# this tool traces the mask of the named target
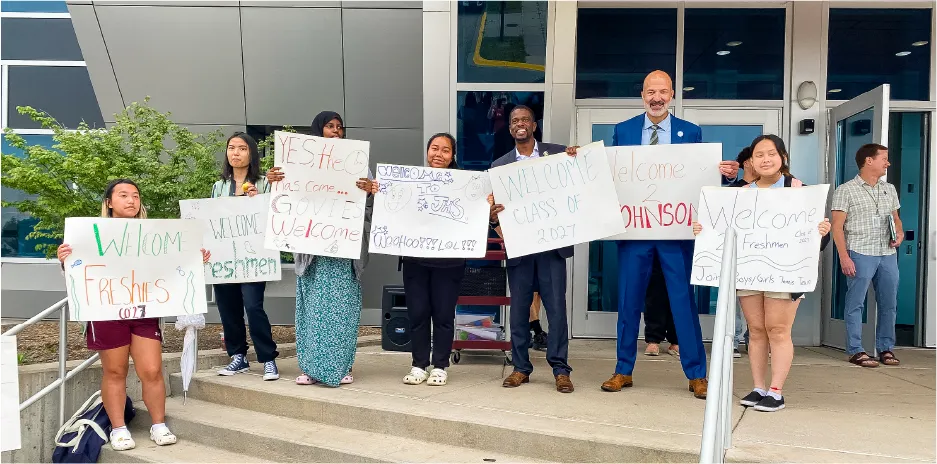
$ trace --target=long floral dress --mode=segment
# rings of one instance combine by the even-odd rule
[[[352,260],[317,256],[304,275],[297,277],[296,320],[296,338],[299,367],[312,378],[329,386],[337,387],[354,363],[362,305],[360,284],[355,275]]]

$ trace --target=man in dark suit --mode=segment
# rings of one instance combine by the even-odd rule
[[[511,297],[510,317],[512,352],[514,370],[503,382],[503,387],[516,387],[528,382],[533,369],[528,352],[531,340],[530,309],[535,291],[539,291],[546,313],[550,330],[547,337],[547,361],[553,369],[557,391],[570,394],[574,389],[570,376],[571,369],[568,364],[568,328],[566,314],[566,259],[573,255],[573,246],[507,260],[507,268]],[[537,126],[533,110],[522,105],[514,108],[509,116],[510,132],[515,141],[515,148],[492,163],[491,167],[497,167],[523,160],[566,152],[566,146],[537,142],[534,136]],[[492,204],[490,222],[500,236],[500,227],[497,214],[505,209],[503,205],[495,204],[493,196],[488,198]]]
[[[637,339],[641,310],[646,307],[645,322],[652,324],[651,335],[663,338],[661,334],[667,322],[666,314],[661,317],[660,311],[670,311],[677,337],[683,348],[679,353],[683,369],[689,381],[689,388],[697,398],[705,398],[707,393],[706,358],[694,295],[690,280],[694,242],[690,240],[628,240],[618,242],[619,252],[618,360],[614,375],[601,386],[604,391],[618,391],[633,384],[632,377],[637,350]],[[664,71],[654,71],[645,78],[642,95],[647,112],[615,125],[612,144],[616,146],[696,143],[702,142],[701,127],[671,115],[668,110],[673,96],[672,80]],[[720,162],[719,170],[724,176],[734,179],[738,171],[738,164],[732,161]],[[652,271],[657,260],[661,269],[659,273]]]

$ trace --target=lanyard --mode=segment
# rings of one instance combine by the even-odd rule
[[[876,216],[880,216],[881,214],[879,206],[879,200],[875,197],[878,197],[878,188],[879,184],[877,182],[874,188],[870,187],[866,190],[867,184],[863,183],[863,189],[870,197],[873,201],[875,205],[876,209]],[[875,195],[870,191],[870,190],[874,191]]]

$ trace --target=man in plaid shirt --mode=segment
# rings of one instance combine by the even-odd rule
[[[882,179],[889,165],[887,148],[877,144],[866,144],[857,151],[856,157],[859,173],[855,178],[840,185],[834,192],[832,204],[832,232],[843,274],[847,276],[847,289],[845,301],[845,320],[847,333],[846,348],[851,362],[863,367],[876,367],[880,364],[865,352],[862,345],[862,313],[870,283],[874,286],[878,309],[875,346],[882,364],[895,366],[900,363],[892,351],[895,343],[895,328],[899,275],[896,250],[903,240],[903,228],[898,214],[899,202],[895,187]]]

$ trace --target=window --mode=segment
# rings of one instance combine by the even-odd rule
[[[648,72],[657,69],[663,70],[674,77],[676,69],[677,30],[677,9],[602,9],[580,8],[578,14],[577,35],[576,98],[640,98],[644,79]]]
[[[70,18],[65,18],[2,18],[2,51],[0,57],[5,60],[47,60],[82,61],[83,57]]]
[[[49,240],[26,239],[27,235],[32,231],[34,226],[38,221],[27,214],[23,213],[12,207],[2,207],[2,249],[0,249],[0,257],[33,257],[42,258],[46,256],[41,252],[36,250],[36,245],[47,243],[59,243]],[[0,188],[3,201],[20,201],[32,197],[20,191],[2,186]],[[51,135],[28,135],[24,137],[29,145],[40,145],[48,147],[55,145]],[[17,148],[11,147],[3,138],[2,145],[2,151],[4,155],[11,154],[19,157],[23,157],[23,152]]]
[[[930,44],[932,9],[853,9],[831,8],[829,16],[829,37],[827,99],[848,100],[885,83],[891,84],[891,98],[895,100],[929,100],[930,57],[933,52]]]
[[[474,170],[486,170],[494,160],[506,154],[515,147],[515,142],[508,129],[510,112],[518,105],[528,106],[534,111],[537,122],[537,129],[534,135],[536,140],[542,140],[542,133],[544,92],[492,92],[468,91],[458,93],[457,100],[458,104],[457,161],[463,168]]]
[[[66,1],[59,1],[45,0],[41,1],[33,0],[4,0],[0,2],[0,11],[7,12],[28,12],[51,13],[68,13]]]
[[[687,8],[685,12],[683,97],[698,99],[732,99],[779,100],[783,98],[784,81],[785,9],[705,9]]]
[[[29,106],[47,112],[67,128],[74,129],[83,120],[91,127],[104,128],[104,121],[93,90],[87,68],[79,66],[8,66],[8,93],[9,97],[7,126],[16,129],[39,129],[40,125],[17,111],[16,106]]]
[[[488,1],[458,1],[457,70],[459,82],[491,83],[495,82],[512,83],[545,83],[547,1],[512,1],[508,2]]]

